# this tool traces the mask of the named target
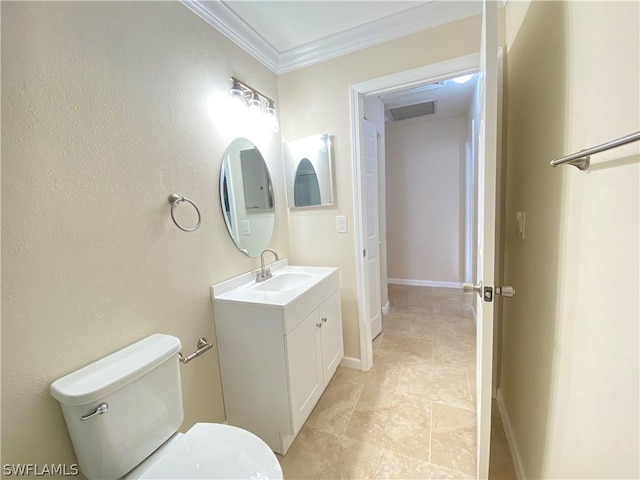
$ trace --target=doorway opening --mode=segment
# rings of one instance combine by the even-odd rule
[[[361,368],[366,371],[373,367],[372,327],[381,307],[387,308],[388,296],[387,282],[388,266],[387,258],[388,240],[385,235],[387,220],[384,207],[386,185],[381,175],[376,174],[375,193],[371,178],[372,172],[368,162],[366,150],[372,147],[378,163],[378,137],[367,123],[379,123],[378,133],[384,132],[384,114],[380,115],[380,109],[371,108],[372,100],[376,99],[384,105],[382,98],[386,99],[392,109],[393,100],[416,91],[445,80],[477,72],[480,64],[479,54],[473,54],[353,85],[350,90],[351,100],[351,118],[353,145],[354,197],[354,213],[357,261],[356,265],[360,332]],[[378,263],[370,261],[373,248],[379,248]],[[473,155],[472,147],[465,147],[463,155],[466,170],[468,153]],[[464,277],[473,275],[473,269],[464,265]],[[461,257],[466,258],[469,245],[465,240]],[[374,165],[378,171],[384,172],[384,166]],[[380,228],[372,234],[372,226]],[[369,114],[370,120],[365,120],[365,112]],[[377,297],[380,303],[372,302]],[[465,201],[464,208],[469,207]],[[398,115],[407,114],[401,111]],[[385,157],[383,150],[381,158]]]

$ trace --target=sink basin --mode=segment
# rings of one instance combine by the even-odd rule
[[[211,297],[213,301],[220,302],[242,303],[283,308],[311,294],[315,295],[319,292],[331,293],[330,289],[336,287],[339,281],[337,268],[331,267],[290,266],[285,258],[271,264],[272,278],[259,283],[255,281],[256,271],[248,272],[218,284],[211,287]]]
[[[254,288],[257,290],[269,292],[282,292],[296,288],[311,281],[313,277],[312,275],[304,273],[292,272],[284,272],[279,274],[275,274],[272,278],[263,282],[257,284]]]

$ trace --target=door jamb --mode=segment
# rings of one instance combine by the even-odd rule
[[[443,80],[454,75],[462,75],[477,71],[480,65],[480,55],[478,51],[472,54],[443,61],[351,85],[349,89],[350,102],[352,150],[352,167],[354,186],[353,194],[354,210],[354,222],[357,298],[360,341],[360,362],[361,370],[366,371],[370,370],[373,365],[373,352],[371,340],[371,330],[367,315],[366,281],[364,277],[364,265],[362,253],[364,247],[364,236],[362,219],[364,202],[361,178],[362,168],[362,159],[360,158],[362,122],[364,111],[363,96],[368,95],[375,95],[404,89],[427,82]]]

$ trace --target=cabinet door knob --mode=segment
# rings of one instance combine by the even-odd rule
[[[325,323],[327,322],[327,317],[322,317],[322,322]]]
[[[322,327],[322,323],[320,323],[316,324],[317,327],[320,328]]]

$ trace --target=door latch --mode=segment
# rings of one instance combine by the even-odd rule
[[[493,302],[494,292],[494,288],[489,286],[484,286],[480,283],[476,285],[469,283],[463,283],[463,293],[471,293],[476,292],[482,297],[484,301],[489,302]],[[496,286],[495,289],[495,294],[500,295],[506,297],[513,297],[515,294],[515,288],[508,286]]]
[[[487,286],[483,287],[483,298],[485,302],[492,302],[493,300],[493,287],[490,287]]]

